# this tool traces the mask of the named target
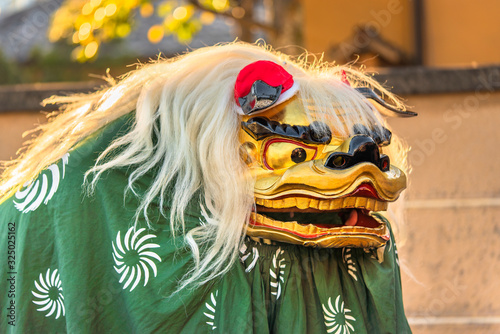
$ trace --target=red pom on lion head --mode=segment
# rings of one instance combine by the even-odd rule
[[[298,84],[294,82],[292,75],[287,72],[282,66],[270,61],[256,61],[243,68],[238,75],[235,86],[235,98],[238,112],[243,115],[248,115],[263,111],[271,107],[281,103],[289,99],[297,93],[298,89]]]

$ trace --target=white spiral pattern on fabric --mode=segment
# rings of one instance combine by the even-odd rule
[[[270,290],[272,295],[276,297],[276,301],[280,298],[282,289],[282,285],[284,282],[284,271],[286,267],[286,263],[283,261],[285,260],[284,255],[284,251],[279,247],[276,252],[273,256],[272,264],[272,268],[270,268],[270,285],[271,289]]]
[[[246,260],[250,258],[251,254],[252,255],[252,259],[249,264],[245,268],[245,272],[248,273],[252,270],[253,270],[259,258],[259,252],[257,248],[253,246],[251,252],[246,245],[247,244],[243,244],[240,248],[240,260],[243,265],[246,265]]]
[[[335,306],[333,306],[331,301],[331,297],[329,297],[328,302],[328,307],[322,304],[324,314],[325,324],[327,328],[327,333],[341,334],[345,334],[354,333],[354,328],[349,321],[357,321],[353,316],[346,314],[351,312],[351,310],[344,307],[344,302],[340,298],[340,294],[335,301]]]
[[[211,293],[209,302],[206,302],[205,305],[207,309],[207,310],[204,314],[208,319],[209,320],[205,323],[211,326],[212,331],[213,329],[214,331],[217,327],[215,325],[216,305],[217,306],[216,298],[218,295],[218,290],[216,290],[215,293]]]
[[[41,272],[37,281],[35,279],[34,284],[36,289],[31,292],[35,298],[32,302],[37,305],[42,306],[36,310],[42,312],[47,312],[46,317],[55,316],[55,319],[65,315],[64,298],[62,292],[62,284],[57,268],[52,273],[49,267],[46,272],[44,277]]]
[[[139,238],[146,228],[141,228],[132,235],[135,227],[131,227],[126,233],[124,239],[121,238],[120,231],[117,233],[116,242],[112,242],[113,256],[115,264],[114,268],[120,276],[119,284],[124,282],[123,289],[127,289],[130,285],[130,291],[134,290],[144,276],[144,287],[148,283],[150,276],[150,270],[154,271],[152,276],[157,277],[157,268],[154,260],[161,262],[161,258],[149,249],[161,247],[158,244],[147,242],[149,240],[157,237],[152,234],[147,234]]]
[[[343,262],[347,265],[348,273],[356,282],[357,280],[356,272],[357,270],[355,264],[352,257],[352,249],[350,248],[343,248],[342,251],[342,256]]]
[[[69,153],[66,153],[62,158],[62,172],[57,164],[53,164],[47,167],[36,180],[25,183],[21,189],[15,193],[14,207],[23,213],[27,213],[31,211],[35,211],[42,203],[46,205],[52,198],[58,189],[61,179],[64,179],[65,175],[65,167],[68,163]],[[48,175],[51,176],[49,181]]]

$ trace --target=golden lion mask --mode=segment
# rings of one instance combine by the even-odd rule
[[[257,115],[244,115],[241,122],[240,139],[243,159],[247,162],[255,178],[255,209],[251,214],[247,235],[255,237],[308,246],[329,248],[334,247],[358,247],[367,248],[383,246],[389,238],[389,230],[383,218],[377,212],[388,210],[388,202],[394,202],[406,187],[406,177],[403,171],[391,164],[388,156],[381,153],[382,147],[391,143],[391,132],[385,128],[383,134],[375,138],[365,126],[359,124],[350,138],[341,138],[334,129],[323,123],[310,122],[303,103],[295,96],[276,105],[279,96],[269,97],[269,93]],[[357,91],[380,104],[390,112],[412,117],[415,113],[396,110],[387,105],[370,90],[363,87]]]

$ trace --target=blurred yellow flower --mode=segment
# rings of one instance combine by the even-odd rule
[[[117,8],[116,4],[112,3],[110,4],[108,4],[105,8],[105,13],[108,17],[112,16],[116,13],[117,9]]]
[[[125,23],[117,26],[116,30],[116,34],[119,38],[123,38],[129,35],[129,34],[131,30],[131,26],[129,24],[125,24]]]
[[[227,0],[213,0],[212,2],[213,8],[217,11],[223,11],[227,9],[228,9],[229,5],[229,1]]]
[[[163,39],[164,35],[164,29],[162,26],[158,25],[155,25],[151,27],[148,32],[148,40],[152,43],[156,44],[160,42]]]
[[[100,21],[104,19],[106,17],[106,13],[105,8],[101,7],[97,9],[94,14],[94,18],[96,21]]]
[[[140,8],[140,13],[142,17],[150,17],[154,12],[154,6],[149,3],[144,3]]]
[[[84,53],[85,57],[89,59],[94,57],[96,54],[99,46],[97,42],[95,41],[91,41],[85,48],[85,49]]]
[[[215,14],[214,14],[210,12],[204,11],[206,12],[201,13],[200,18],[201,23],[205,25],[209,25],[213,23],[215,20]]]
[[[173,13],[173,17],[177,20],[182,20],[186,18],[188,13],[186,8],[182,6],[176,8]]]

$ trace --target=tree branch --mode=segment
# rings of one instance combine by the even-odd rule
[[[223,17],[228,17],[237,21],[240,25],[256,27],[265,31],[272,34],[276,34],[276,29],[271,26],[260,23],[250,19],[244,17],[240,19],[236,18],[231,14],[228,12],[218,12],[214,10],[206,8],[199,4],[197,0],[188,0],[187,2],[192,5],[196,7],[198,9],[212,13],[216,15],[225,16]]]

